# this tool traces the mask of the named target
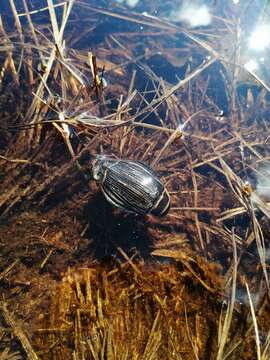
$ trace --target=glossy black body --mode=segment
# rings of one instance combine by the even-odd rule
[[[163,216],[168,213],[170,206],[170,198],[167,191],[154,171],[144,163],[138,161],[126,160],[118,160],[101,156],[96,158],[93,163],[93,177],[101,187],[102,190],[107,200],[113,205],[126,211],[141,214],[146,214],[151,213],[157,216]]]

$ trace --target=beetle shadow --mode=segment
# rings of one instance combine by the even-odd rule
[[[125,251],[128,256],[132,256],[136,250],[144,259],[147,259],[150,255],[152,243],[150,234],[148,232],[147,222],[145,216],[128,213],[113,208],[106,200],[101,192],[97,192],[88,202],[84,208],[84,217],[88,223],[88,228],[85,235],[91,242],[91,252],[98,261],[107,257],[111,257],[119,255],[117,248],[119,247]]]

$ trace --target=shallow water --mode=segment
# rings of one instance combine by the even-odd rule
[[[268,315],[269,219],[269,93],[270,89],[269,62],[270,31],[268,27],[270,6],[268,1],[92,1],[74,1],[61,41],[54,45],[69,3],[55,7],[56,26],[53,9],[48,10],[46,1],[27,1],[28,15],[23,1],[17,0],[13,12],[8,2],[1,2],[0,7],[4,30],[1,34],[0,116],[1,120],[0,160],[2,188],[0,194],[0,279],[4,300],[17,319],[21,317],[26,327],[30,326],[29,337],[34,348],[43,359],[94,358],[110,347],[129,353],[126,358],[146,358],[151,349],[153,359],[220,359],[232,351],[228,358],[254,359],[265,351],[266,360],[270,319]],[[153,169],[170,194],[172,207],[165,217],[133,214],[116,208],[106,200],[99,185],[91,179],[91,164],[98,154],[144,162]],[[5,331],[0,347],[20,352],[23,359],[29,350],[19,336],[13,345],[9,333]],[[233,304],[229,341],[223,346],[218,334],[229,305]],[[1,326],[13,328],[2,305]],[[259,330],[255,342],[256,328],[251,313],[251,300],[255,309]],[[88,52],[96,55],[96,63]],[[153,341],[151,329],[157,334]]]

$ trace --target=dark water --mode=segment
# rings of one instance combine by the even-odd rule
[[[141,0],[120,0],[118,1],[93,1],[75,2],[66,30],[66,34],[76,34],[83,33],[92,26],[94,17],[95,21],[94,28],[71,45],[76,49],[90,49],[94,51],[110,36],[122,33],[137,32],[138,37],[131,37],[133,48],[133,57],[126,66],[132,70],[136,69],[138,73],[138,90],[144,89],[149,79],[147,72],[151,71],[156,76],[163,79],[170,84],[176,84],[178,80],[184,77],[188,66],[194,69],[212,53],[205,49],[192,46],[189,52],[185,52],[177,56],[179,65],[175,66],[169,59],[170,51],[177,49],[184,49],[192,40],[182,34],[181,28],[185,29],[202,41],[214,40],[213,49],[217,50],[225,62],[219,62],[205,71],[205,75],[210,74],[209,95],[219,107],[227,113],[229,109],[224,87],[218,85],[223,83],[221,72],[224,65],[234,63],[237,55],[236,69],[248,69],[242,71],[237,80],[237,87],[240,97],[244,98],[248,87],[257,96],[257,76],[268,87],[270,82],[268,56],[269,58],[267,18],[270,9],[266,1],[209,0],[183,1],[174,2],[170,1],[153,3]],[[174,36],[168,36],[164,33],[158,36],[159,40],[165,47],[161,50],[155,49],[151,56],[143,56],[149,46],[146,32],[159,31],[157,26],[152,27],[144,24],[152,17],[163,25],[169,22],[175,25],[178,30]],[[0,10],[5,27],[11,30],[14,26],[14,18],[8,0],[0,3]],[[50,24],[48,10],[31,14],[34,24]],[[19,18],[23,27],[29,26],[26,16],[20,16],[25,10],[22,0],[16,0],[15,3]],[[47,4],[45,0],[27,1],[29,11],[46,8]],[[59,21],[62,16],[64,7],[60,6],[55,10]],[[254,39],[254,32],[259,29],[258,37]],[[122,15],[128,17],[130,12],[131,16],[127,19],[121,19]],[[119,16],[111,16],[115,10]],[[227,74],[231,77],[231,82],[234,74]],[[253,35],[252,45],[249,43]],[[133,60],[142,57],[139,61]],[[107,70],[108,80],[110,75]],[[151,96],[146,100],[151,100]]]

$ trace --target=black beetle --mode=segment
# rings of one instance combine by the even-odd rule
[[[111,204],[128,212],[131,212],[139,214],[148,214],[150,213],[157,216],[163,216],[168,213],[170,206],[170,196],[158,177],[152,169],[142,162],[129,160],[119,160],[104,156],[97,156],[92,165],[92,173],[93,177],[100,186],[106,198]]]

